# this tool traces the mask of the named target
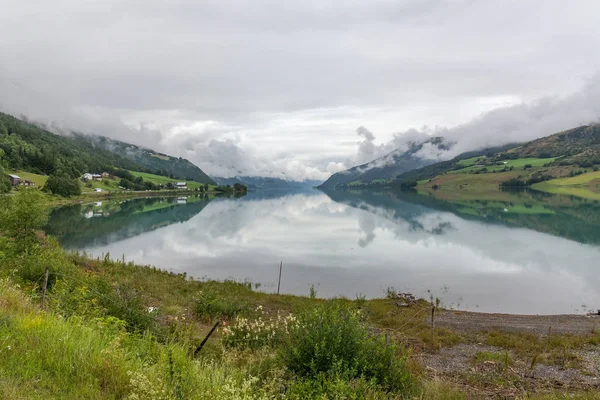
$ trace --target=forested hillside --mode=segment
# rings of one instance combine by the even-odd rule
[[[50,176],[49,182],[56,182],[62,187],[68,184],[74,187],[74,181],[85,173],[115,172],[116,169],[155,173],[187,180],[194,180],[201,183],[214,183],[200,169],[187,160],[161,155],[150,150],[143,150],[147,155],[131,159],[121,152],[114,152],[98,144],[98,140],[91,140],[82,135],[63,136],[52,133],[33,123],[19,119],[0,112],[0,193],[9,191],[11,187],[4,170],[21,170]],[[111,141],[124,147],[142,150],[134,146],[121,142]]]
[[[67,175],[74,178],[81,176],[84,172],[101,172],[107,168],[114,167],[129,169],[137,169],[138,165],[133,162],[113,153],[95,148],[90,144],[67,137],[54,134],[28,122],[20,120],[7,114],[0,113],[0,148],[3,152],[2,162],[5,167],[13,169],[20,169],[36,173],[50,175]]]
[[[198,167],[186,159],[171,156],[131,144],[101,136],[78,134],[74,136],[76,140],[91,145],[96,148],[116,154],[133,162],[143,167],[149,172],[159,175],[166,176],[183,180],[192,180],[200,183],[215,184],[213,180]]]

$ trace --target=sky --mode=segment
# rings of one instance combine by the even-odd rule
[[[258,1],[59,0],[51,2],[28,0],[0,0],[0,110],[51,124],[58,131],[76,131],[104,135],[189,159],[213,176],[245,175],[324,180],[332,173],[369,161],[424,135],[442,135],[457,143],[448,157],[476,148],[533,139],[583,124],[598,122],[600,111],[600,27],[600,3],[596,1],[480,0]]]

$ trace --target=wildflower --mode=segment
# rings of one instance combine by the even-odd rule
[[[11,350],[11,346],[9,345],[7,346],[8,350]]]

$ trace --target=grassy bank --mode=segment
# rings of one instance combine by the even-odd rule
[[[533,189],[555,194],[563,194],[576,196],[592,200],[600,200],[600,171],[593,171],[576,176],[563,178],[554,179],[549,181],[538,183],[532,186]]]
[[[559,392],[549,383],[516,376],[510,370],[520,360],[549,367],[579,368],[577,352],[600,342],[597,332],[574,335],[558,334],[537,335],[492,330],[471,332],[430,325],[431,303],[425,300],[411,301],[390,289],[385,299],[319,299],[315,290],[304,297],[257,292],[251,283],[200,281],[108,255],[98,258],[64,252],[54,239],[39,232],[45,218],[44,207],[37,191],[25,191],[1,201],[0,220],[0,397],[14,399],[62,398],[111,399],[447,399],[485,398],[490,393],[516,393],[521,397],[563,398],[564,390]],[[434,371],[425,360],[461,346],[472,346],[480,343],[493,349],[473,356],[468,368],[449,375]],[[596,394],[584,385],[566,389],[584,400]],[[48,268],[48,289],[42,310],[39,305],[46,268]],[[201,350],[197,349],[216,322],[221,324]],[[495,370],[480,372],[479,367],[492,365]]]

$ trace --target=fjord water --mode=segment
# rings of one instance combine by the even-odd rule
[[[153,198],[63,207],[52,211],[47,231],[58,237],[63,246],[101,256],[109,252],[112,258],[129,260],[187,274],[197,278],[246,280],[260,285],[259,290],[273,292],[277,290],[279,263],[283,261],[281,292],[307,295],[312,284],[320,297],[345,296],[383,297],[389,287],[424,297],[437,296],[445,306],[477,311],[534,314],[575,313],[600,308],[600,206],[594,202],[571,198],[553,197],[521,193],[502,201],[444,201],[414,193],[375,192],[311,191],[291,193],[277,192],[251,193],[242,198]]]

